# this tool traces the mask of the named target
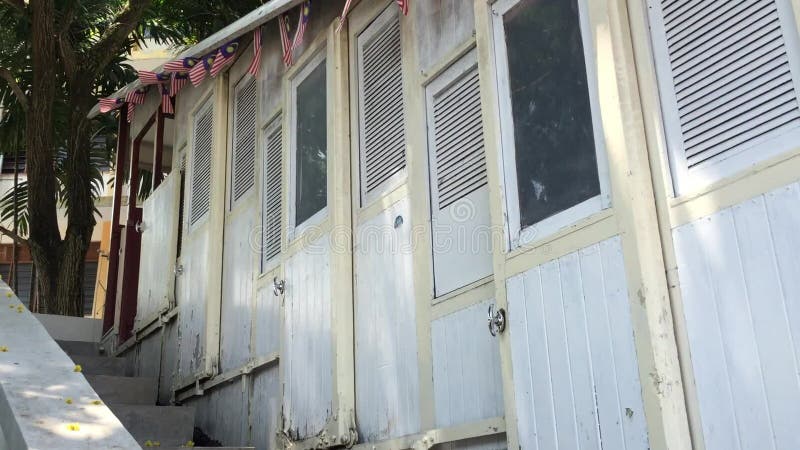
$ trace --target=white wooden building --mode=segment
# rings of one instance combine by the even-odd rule
[[[294,25],[300,1],[274,0],[185,52],[198,56],[241,36],[238,59],[217,77],[180,91],[164,138],[142,132],[154,113],[163,126],[158,92],[137,108],[128,135],[163,144],[163,171],[170,172],[124,229],[142,239],[135,298],[120,290],[108,323],[107,344],[136,363],[138,373],[158,377],[161,401],[196,405],[200,428],[226,445],[254,445],[260,448],[323,448],[341,446],[369,449],[476,448],[651,450],[795,450],[800,448],[800,114],[800,0],[412,0],[407,16],[390,0],[355,0],[341,31],[336,31],[344,0],[314,1],[305,38],[285,67],[277,18],[286,12]],[[249,39],[258,26],[264,31],[260,76],[248,74],[253,52]]]

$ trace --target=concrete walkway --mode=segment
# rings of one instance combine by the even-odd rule
[[[103,449],[137,449],[141,448],[92,388],[73,362],[52,338],[38,320],[27,310],[4,282],[0,281],[0,450]]]

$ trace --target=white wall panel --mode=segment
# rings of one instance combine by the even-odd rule
[[[324,237],[311,244],[288,260],[285,265],[286,283],[284,314],[285,319],[281,365],[283,372],[283,398],[284,430],[295,440],[313,436],[322,431],[332,411],[332,372],[333,366],[331,320],[330,244],[328,238]]]
[[[203,368],[202,361],[205,354],[206,299],[209,284],[207,276],[207,257],[209,250],[209,236],[208,228],[203,228],[191,234],[190,238],[185,240],[181,258],[184,269],[183,274],[178,277],[179,337],[179,361],[178,380],[184,380],[194,375]]]
[[[513,372],[520,443],[522,448],[534,450],[565,449],[594,449],[647,450],[648,442],[620,238],[615,237],[537,267],[508,280],[509,313],[512,352]]]
[[[280,316],[281,298],[274,295],[271,284],[268,284],[259,289],[255,297],[255,307],[252,325],[253,331],[252,357],[264,357],[274,352],[279,352],[280,348]]]
[[[487,309],[494,300],[487,300],[460,311],[443,317],[432,322],[432,352],[436,426],[442,428],[497,417],[504,416],[503,392],[498,343],[491,335],[487,327]]]
[[[254,234],[258,217],[253,210],[249,210],[245,209],[233,214],[227,219],[224,237],[220,336],[220,357],[221,371],[225,372],[240,367],[248,361],[251,353],[250,344],[250,337],[253,291],[253,278],[257,270],[255,266],[257,246],[252,245],[252,237],[256,236],[254,243],[258,244],[258,235]]]
[[[280,417],[280,384],[278,368],[273,366],[265,370],[259,371],[252,375],[252,386],[250,400],[250,419],[251,423],[250,438],[250,444],[260,450],[276,448],[275,443]]]
[[[209,391],[204,395],[189,402],[189,406],[194,406],[196,410],[195,417],[195,425],[210,437],[221,442],[225,446],[244,446],[248,444],[249,436],[248,401],[247,391],[244,387],[240,378],[230,383],[219,386]]]
[[[410,211],[408,199],[404,199],[363,224],[358,229],[355,259],[356,287],[356,357],[356,398],[358,417],[358,431],[361,439],[370,442],[411,434],[420,431],[415,302],[414,298]],[[395,228],[395,221],[402,217],[402,222]]]
[[[141,237],[141,251],[136,320],[136,327],[144,325],[140,322],[148,320],[159,312],[168,308],[174,298],[174,274],[178,221],[177,205],[180,186],[180,173],[176,170],[159,186],[143,204],[143,222],[144,230]]]
[[[800,184],[794,184],[747,201],[674,229],[674,236],[681,288],[706,448],[710,450],[763,449],[787,450],[800,448],[800,435],[796,432],[800,411],[800,370],[798,365],[800,344],[800,221]]]

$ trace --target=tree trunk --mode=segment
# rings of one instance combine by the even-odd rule
[[[92,194],[93,169],[90,161],[91,151],[91,124],[87,115],[94,101],[91,91],[91,83],[92,77],[78,71],[74,79],[69,80],[70,130],[67,145],[67,156],[64,162],[64,175],[63,179],[65,199],[69,207],[67,213],[67,230],[62,246],[60,269],[57,285],[56,306],[60,314],[82,316],[83,312],[83,279],[86,254],[90,245],[92,233],[96,223],[94,215],[94,200]]]
[[[38,0],[29,4],[31,12],[32,58],[33,75],[30,98],[30,107],[26,117],[26,143],[29,197],[28,196],[29,225],[29,244],[33,259],[38,269],[37,286],[41,301],[41,312],[52,312],[49,307],[50,300],[55,298],[61,242],[57,218],[56,180],[53,168],[53,100],[56,90],[56,52],[54,36],[54,21],[55,13],[53,0]]]

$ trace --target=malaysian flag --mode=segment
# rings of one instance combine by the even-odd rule
[[[336,29],[336,33],[340,32],[344,24],[351,6],[352,0],[347,0],[345,3],[343,11],[339,19],[339,23]]]
[[[189,79],[189,75],[186,73],[173,73],[171,78],[170,89],[170,96],[176,96],[181,89],[185,86]]]
[[[253,45],[254,53],[253,59],[248,69],[248,73],[252,74],[256,78],[258,77],[260,70],[261,60],[262,38],[262,31],[260,27],[254,31],[253,41]]]
[[[215,58],[216,53],[210,53],[212,54],[205,55],[193,68],[189,73],[190,80],[194,86],[199,86],[206,77],[206,72],[211,69]]]
[[[117,109],[124,105],[125,102],[119,98],[102,98],[99,100],[100,110],[101,113],[106,113],[113,110]]]
[[[170,95],[170,90],[165,84],[161,88],[162,100],[161,107],[162,113],[167,114],[174,114],[174,109]]]
[[[168,62],[163,66],[163,70],[169,72],[188,73],[198,62],[198,58],[190,57],[177,60]]]
[[[132,122],[134,118],[136,104],[131,102],[130,102],[128,103],[127,104],[127,119],[128,123],[132,123]]]
[[[409,4],[410,0],[397,0],[397,3],[401,10],[403,14],[407,16],[409,12]]]
[[[284,15],[279,18],[279,28],[281,40],[283,51],[283,61],[287,67],[292,65],[292,43],[289,37],[288,30],[289,26],[287,22],[288,20],[288,16]]]
[[[139,80],[142,85],[151,85],[168,82],[170,78],[169,74],[163,73],[157,73],[150,71],[144,70],[138,71],[138,76]]]
[[[217,55],[214,60],[210,71],[211,77],[216,77],[221,72],[223,68],[234,60],[234,56],[238,48],[238,40],[227,43],[227,44],[219,48]]]
[[[303,42],[304,36],[308,23],[311,10],[311,2],[310,0],[303,3],[299,19],[298,25],[291,48],[293,50],[300,46]]]
[[[147,92],[147,88],[146,87],[140,88],[132,90],[126,94],[125,99],[126,102],[134,104],[140,104],[144,103],[146,96]]]

